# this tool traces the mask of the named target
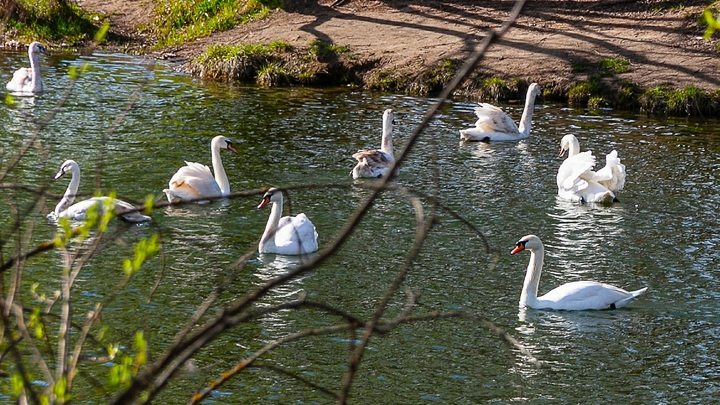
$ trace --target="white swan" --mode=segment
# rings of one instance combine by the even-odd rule
[[[358,161],[351,174],[354,179],[364,177],[382,177],[387,172],[394,162],[393,145],[392,138],[394,113],[392,109],[386,109],[383,114],[383,126],[381,150],[360,150],[351,156]],[[399,171],[395,170],[395,175],[398,175]]]
[[[625,180],[625,166],[621,164],[615,150],[606,156],[607,162],[606,167],[597,172],[591,171],[596,162],[596,160],[591,151],[579,152],[579,143],[575,135],[565,135],[561,141],[560,157],[568,151],[568,157],[559,167],[556,179],[558,190],[558,195],[562,198],[575,202],[611,203],[618,201],[613,191],[618,191],[623,188]]]
[[[535,97],[540,94],[540,88],[537,83],[532,83],[528,88],[524,110],[521,119],[519,128],[513,120],[504,112],[499,108],[487,103],[480,103],[478,107],[475,107],[475,112],[478,118],[475,124],[475,128],[460,130],[460,138],[464,141],[481,141],[485,142],[496,141],[515,141],[527,138],[530,133]]]
[[[169,202],[174,203],[185,201],[201,201],[207,198],[214,198],[228,196],[230,193],[230,188],[229,181],[223,166],[220,154],[220,149],[227,149],[234,153],[237,153],[230,140],[223,136],[215,136],[211,143],[212,164],[215,175],[214,178],[208,166],[199,163],[189,162],[186,161],[186,166],[181,167],[172,177],[169,182],[169,188],[162,190],[166,195]]]
[[[626,168],[619,158],[616,150],[614,150],[606,155],[606,165],[600,170],[596,172],[592,172],[592,177],[587,179],[595,181],[614,193],[620,192],[624,188],[626,177]],[[570,134],[563,137],[561,144],[560,157],[567,151],[569,157],[579,154],[580,148],[578,139],[574,135]]]
[[[572,310],[591,310],[618,309],[624,307],[632,300],[646,291],[647,287],[634,291],[629,292],[623,289],[610,285],[593,281],[580,281],[568,283],[560,286],[540,297],[537,296],[539,282],[543,264],[544,254],[544,248],[540,239],[534,235],[527,235],[520,239],[511,253],[513,255],[523,250],[530,250],[530,258],[519,303],[520,308],[528,307],[537,309]]]
[[[311,253],[318,250],[318,235],[314,226],[304,213],[301,213],[296,216],[286,216],[281,218],[283,207],[283,198],[281,190],[273,188],[265,193],[261,202],[257,208],[260,209],[272,202],[271,212],[266,227],[259,244],[259,253],[271,253],[289,255],[297,255]]]
[[[38,42],[32,42],[28,48],[28,52],[30,63],[30,68],[20,68],[13,74],[13,78],[6,84],[6,89],[12,92],[20,92],[31,93],[44,91],[44,86],[41,78],[41,74],[39,64],[39,54],[49,55],[48,51],[43,45]]]
[[[109,197],[96,197],[90,198],[69,206],[74,200],[78,190],[81,176],[79,165],[73,160],[67,160],[62,164],[60,169],[55,176],[55,180],[59,179],[67,173],[71,173],[71,180],[61,200],[56,206],[54,211],[46,216],[50,219],[57,220],[60,218],[67,218],[74,220],[83,221],[91,207],[96,207],[97,213],[101,214],[103,209],[107,207],[114,209],[115,215],[127,222],[138,223],[151,220],[151,217],[140,214],[137,208],[127,202],[117,199]]]

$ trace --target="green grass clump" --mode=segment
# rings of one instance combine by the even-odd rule
[[[618,58],[608,59],[610,58],[604,58],[597,61],[598,66],[601,71],[601,75],[606,76],[611,76],[617,74],[625,73],[630,71],[629,62],[626,60]]]
[[[367,81],[365,85],[367,89],[385,92],[401,92],[404,85],[403,77],[394,74],[388,70],[380,70],[371,76]]]
[[[5,22],[5,31],[11,30],[15,31],[18,39],[25,42],[29,42],[37,40],[44,41],[60,40],[72,44],[88,38],[92,38],[94,34],[98,29],[94,24],[93,18],[94,16],[82,10],[76,3],[65,0],[16,0],[18,7],[6,13],[3,22]]]
[[[445,86],[454,76],[461,65],[461,61],[453,59],[444,59],[439,66],[429,70],[422,76],[420,85],[417,94],[427,96],[433,96],[439,94]]]
[[[498,78],[485,79],[481,84],[481,90],[483,95],[482,100],[491,100],[495,101],[507,99],[510,92],[510,90],[505,80]]]
[[[278,86],[294,84],[346,84],[354,81],[354,76],[350,74],[340,58],[325,62],[320,61],[314,56],[308,55],[318,55],[318,49],[323,49],[325,53],[338,51],[349,52],[348,47],[321,47],[316,40],[306,49],[295,49],[289,44],[277,41],[267,44],[221,45],[212,45],[189,64],[188,71],[192,74],[203,78],[245,81],[252,81],[263,86]]]
[[[601,108],[608,106],[608,102],[603,97],[599,96],[591,96],[589,99],[587,104],[588,108],[594,109]]]
[[[258,69],[256,77],[256,83],[261,86],[270,87],[290,84],[290,80],[283,66],[276,62],[272,62]]]
[[[309,43],[310,47],[308,51],[308,56],[313,57],[317,59],[321,59],[329,55],[333,55],[345,53],[348,53],[350,50],[348,46],[333,45],[327,44],[322,41],[318,40],[314,40]]]
[[[158,39],[157,47],[161,47],[186,42],[196,38],[206,36],[217,31],[224,31],[251,20],[266,17],[272,10],[282,6],[282,0],[159,0],[155,2],[156,16],[149,29],[157,35]]]
[[[657,87],[646,90],[640,98],[641,109],[650,114],[685,115],[701,115],[709,116],[717,113],[720,108],[720,90],[714,93],[706,92],[693,86],[678,90],[669,89],[665,86],[657,86]]]
[[[592,96],[598,96],[599,88],[599,83],[597,78],[592,78],[587,81],[583,81],[579,82],[568,91],[568,104],[575,106],[585,106]]]

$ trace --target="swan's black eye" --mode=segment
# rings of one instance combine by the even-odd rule
[[[527,242],[526,240],[521,240],[516,243],[516,247],[521,247],[525,248],[525,246]]]

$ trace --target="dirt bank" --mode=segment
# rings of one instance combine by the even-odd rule
[[[702,39],[703,30],[697,26],[697,17],[707,2],[682,2],[683,6],[673,6],[661,1],[528,1],[519,19],[503,39],[491,48],[476,72],[483,78],[494,77],[540,83],[543,88],[557,94],[565,94],[576,83],[598,76],[605,86],[619,86],[624,80],[633,83],[642,90],[662,85],[677,89],[693,86],[714,93],[720,86],[720,55],[717,38],[707,41]],[[261,21],[257,21],[183,45],[161,50],[154,56],[188,61],[200,54],[211,44],[268,43],[276,39],[301,48],[318,39],[327,43],[348,46],[356,59],[368,69],[360,74],[366,80],[379,71],[417,73],[437,66],[447,59],[465,59],[488,30],[499,26],[507,16],[514,1],[413,1],[395,0],[373,1],[360,0],[332,1],[299,0]],[[87,0],[80,3],[84,8],[101,12],[110,17],[113,31],[137,41],[152,42],[151,38],[139,37],[134,27],[150,20],[147,4],[139,0]],[[610,75],[599,75],[597,69],[598,60],[618,58],[629,62],[627,72]]]

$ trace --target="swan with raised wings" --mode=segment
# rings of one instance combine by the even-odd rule
[[[516,124],[502,109],[487,103],[481,103],[474,109],[478,119],[475,124],[474,128],[460,130],[460,138],[464,141],[480,141],[484,142],[499,141],[515,141],[527,138],[530,133],[535,100],[541,91],[538,83],[532,83],[528,88],[524,109],[521,118],[519,128]]]
[[[351,172],[351,176],[355,179],[365,177],[371,177],[375,178],[382,177],[390,168],[394,161],[393,147],[392,138],[394,113],[392,109],[386,109],[383,114],[383,127],[381,146],[381,150],[360,150],[351,156],[358,161],[358,162]],[[398,175],[398,170],[396,170],[394,175]]]
[[[168,201],[172,203],[192,201],[200,202],[206,199],[222,197],[227,197],[230,193],[230,188],[229,181],[224,168],[220,154],[220,149],[227,149],[234,153],[237,153],[230,140],[223,136],[215,136],[211,143],[212,164],[215,175],[212,174],[208,166],[199,163],[189,162],[186,161],[186,166],[181,167],[172,177],[169,182],[169,188],[163,190],[167,197]]]
[[[587,177],[586,180],[591,180],[596,182],[608,189],[614,193],[620,192],[624,188],[626,177],[626,168],[619,158],[616,150],[612,150],[606,157],[606,166],[595,172],[586,173]],[[570,134],[563,137],[561,141],[561,147],[560,154],[561,158],[567,152],[569,158],[580,153],[580,149],[579,142],[575,135]]]
[[[296,216],[286,216],[281,218],[283,207],[283,198],[282,191],[273,187],[265,193],[261,202],[257,208],[260,209],[272,202],[270,215],[266,227],[259,244],[259,253],[271,253],[287,255],[297,255],[311,253],[318,250],[318,236],[315,227],[305,214],[301,213]]]
[[[594,281],[582,281],[572,282],[562,285],[539,297],[537,295],[544,257],[544,248],[540,239],[534,235],[526,235],[516,243],[516,247],[511,251],[513,255],[524,250],[530,250],[530,258],[518,307],[525,308],[563,310],[593,310],[616,309],[624,307],[631,301],[645,292],[647,287],[634,291],[629,292],[621,288]]]
[[[93,206],[100,214],[105,207],[113,209],[116,216],[127,222],[138,223],[151,220],[151,217],[140,214],[137,208],[127,202],[117,199],[103,196],[90,198],[72,205],[78,190],[81,176],[79,165],[73,160],[67,160],[62,164],[60,169],[55,176],[55,181],[70,172],[71,176],[71,180],[61,200],[47,217],[53,220],[64,218],[81,221],[85,220],[88,212]]]
[[[608,162],[605,168],[598,172],[593,171],[596,160],[591,151],[579,152],[579,143],[575,135],[567,135],[561,139],[560,157],[568,151],[568,156],[559,167],[556,179],[558,190],[558,195],[562,198],[575,202],[592,203],[610,203],[618,201],[613,191],[606,186],[612,186],[622,190],[625,179],[625,167],[620,162],[615,151],[607,156]]]
[[[40,92],[45,90],[41,77],[39,62],[39,54],[49,55],[48,51],[43,45],[38,42],[33,42],[29,45],[28,54],[30,62],[30,68],[21,68],[14,72],[12,79],[6,85],[6,89],[12,92],[16,92],[31,93]]]

